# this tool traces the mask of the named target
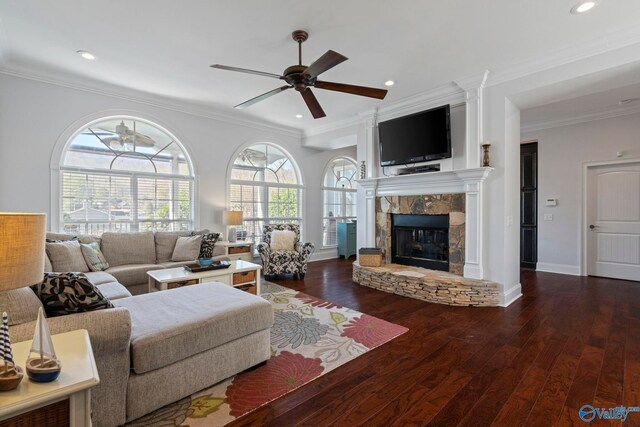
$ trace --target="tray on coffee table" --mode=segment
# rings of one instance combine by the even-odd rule
[[[194,273],[198,272],[214,270],[223,269],[229,268],[231,264],[227,261],[217,261],[208,266],[201,266],[196,263],[188,264],[184,265],[185,270]]]

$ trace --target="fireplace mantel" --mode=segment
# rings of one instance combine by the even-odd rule
[[[482,168],[464,169],[452,171],[432,172],[404,175],[363,179],[357,180],[358,184],[365,190],[372,189],[376,191],[376,196],[392,196],[428,194],[467,193],[467,184],[472,186],[483,182],[493,169],[489,167]]]
[[[487,167],[448,171],[423,173],[407,175],[371,178],[358,180],[358,247],[366,246],[370,247],[375,245],[375,201],[376,197],[395,196],[411,196],[437,194],[465,193],[465,256],[464,277],[476,279],[484,279],[482,256],[482,225],[483,199],[482,194],[483,182],[494,169]]]

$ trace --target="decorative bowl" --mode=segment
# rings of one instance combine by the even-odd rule
[[[211,258],[198,258],[196,261],[198,264],[199,265],[203,267],[208,266],[209,266],[213,263],[213,259]]]

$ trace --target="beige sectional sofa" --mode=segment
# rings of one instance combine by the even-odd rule
[[[220,283],[209,283],[132,296],[130,294],[146,291],[146,271],[176,265],[167,260],[178,236],[174,233],[126,233],[134,235],[106,233],[102,237],[102,250],[111,265],[106,271],[85,273],[112,302],[116,308],[49,318],[49,325],[53,334],[78,329],[86,329],[89,333],[101,382],[92,391],[92,421],[94,426],[116,426],[131,421],[269,359],[270,355],[270,329],[273,323],[272,305],[261,298]],[[24,288],[0,293],[0,310],[9,312],[11,339],[15,342],[32,339],[40,301],[31,289]],[[61,240],[74,236],[49,233],[47,238]],[[81,240],[95,239],[89,236],[81,236]],[[71,365],[62,369],[74,369]]]
[[[105,232],[101,236],[54,233],[47,233],[47,240],[69,240],[76,237],[83,243],[98,241],[109,266],[104,272],[90,272],[88,267],[83,271],[95,285],[106,283],[115,282],[124,285],[131,294],[136,295],[147,292],[147,272],[164,268],[172,268],[186,264],[183,262],[175,262],[171,261],[172,256],[178,237],[189,236],[193,232],[187,231],[181,232],[135,232],[127,233]],[[214,247],[214,259],[223,259],[224,257],[216,254],[224,254],[224,249]],[[47,257],[45,261],[45,271],[54,271],[51,262]],[[195,234],[206,234],[209,230],[197,230]]]

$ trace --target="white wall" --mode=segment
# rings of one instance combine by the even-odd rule
[[[580,274],[581,254],[580,244],[582,205],[582,185],[583,163],[590,162],[616,160],[616,151],[623,151],[623,158],[640,158],[640,114],[631,115],[548,129],[522,134],[522,141],[538,140],[538,270],[572,274]],[[548,198],[558,198],[557,207],[544,207],[544,200]],[[543,221],[546,213],[553,214],[553,221]]]
[[[295,132],[230,123],[220,120],[111,96],[0,74],[0,211],[46,212],[50,216],[57,214],[50,211],[51,176],[50,163],[55,143],[81,127],[87,121],[100,115],[129,114],[158,123],[176,136],[189,152],[196,168],[198,183],[197,225],[222,232],[221,213],[226,203],[227,166],[234,154],[241,145],[253,142],[266,141],[279,144],[292,154],[300,167],[305,187],[304,212],[304,238],[320,247],[322,240],[322,194],[320,188],[322,174],[328,161],[338,155],[356,156],[355,147],[324,151],[302,147],[300,135]],[[321,256],[335,256],[335,250]]]

